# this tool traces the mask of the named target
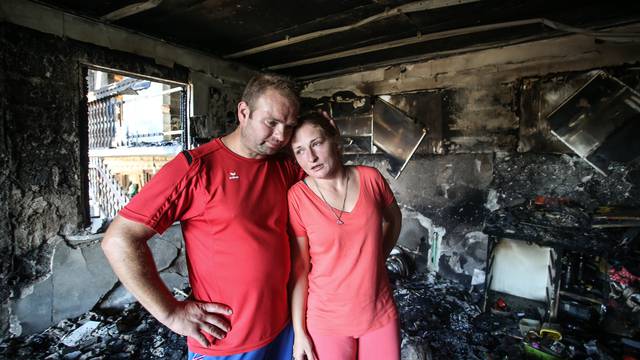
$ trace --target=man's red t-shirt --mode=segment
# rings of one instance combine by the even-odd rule
[[[287,229],[287,189],[301,177],[300,168],[291,160],[280,155],[264,159],[252,159],[241,157],[227,148],[219,138],[188,152],[192,161],[182,153],[165,165],[119,214],[123,217],[144,224],[161,234],[175,221],[180,220],[186,247],[190,282],[196,301],[223,303],[231,307],[234,313],[228,317],[232,328],[224,339],[214,341],[210,347],[204,348],[194,339],[188,338],[189,350],[200,354],[222,356],[250,351],[265,345],[275,338],[288,322],[287,287],[290,265],[290,256]],[[212,337],[205,334],[211,342]]]

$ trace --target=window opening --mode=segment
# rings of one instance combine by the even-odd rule
[[[188,148],[187,121],[187,86],[183,84],[127,75],[103,70],[89,68],[87,72],[87,121],[89,162],[88,167],[89,213],[92,219],[110,219],[136,195],[159,169],[181,151]]]

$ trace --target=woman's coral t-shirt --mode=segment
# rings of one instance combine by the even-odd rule
[[[398,317],[384,264],[382,223],[383,209],[393,203],[394,196],[383,176],[374,168],[363,166],[357,166],[360,182],[360,189],[357,201],[352,211],[342,215],[343,224],[337,224],[335,216],[324,201],[320,198],[302,181],[295,184],[288,192],[290,225],[296,237],[308,237],[311,266],[308,278],[309,282],[307,309],[307,328],[316,333],[328,335],[359,336],[385,325]],[[340,209],[333,209],[337,214]]]

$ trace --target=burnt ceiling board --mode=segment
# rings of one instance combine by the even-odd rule
[[[608,2],[589,0],[581,1],[501,0],[434,0],[422,1],[400,0],[311,0],[304,1],[214,0],[116,0],[96,1],[74,0],[42,0],[38,2],[72,13],[110,23],[118,26],[245,64],[258,69],[269,69],[304,79],[384,65],[476,49],[551,37],[568,33],[564,25],[579,29],[598,30],[618,25],[640,22],[640,1]],[[287,45],[249,54],[237,53],[287,39]],[[319,31],[332,29],[332,33],[298,42],[299,38]],[[113,20],[106,20],[105,15],[118,13]],[[142,4],[138,11],[128,11],[136,4]],[[543,23],[540,19],[550,20],[555,23]],[[349,27],[341,31],[334,30],[341,27]],[[491,26],[507,23],[496,28]],[[561,24],[560,29],[552,24]]]

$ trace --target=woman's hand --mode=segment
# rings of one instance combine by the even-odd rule
[[[293,353],[293,360],[316,360],[318,359],[313,349],[313,345],[312,341],[308,335],[304,334],[296,334],[294,338]]]

